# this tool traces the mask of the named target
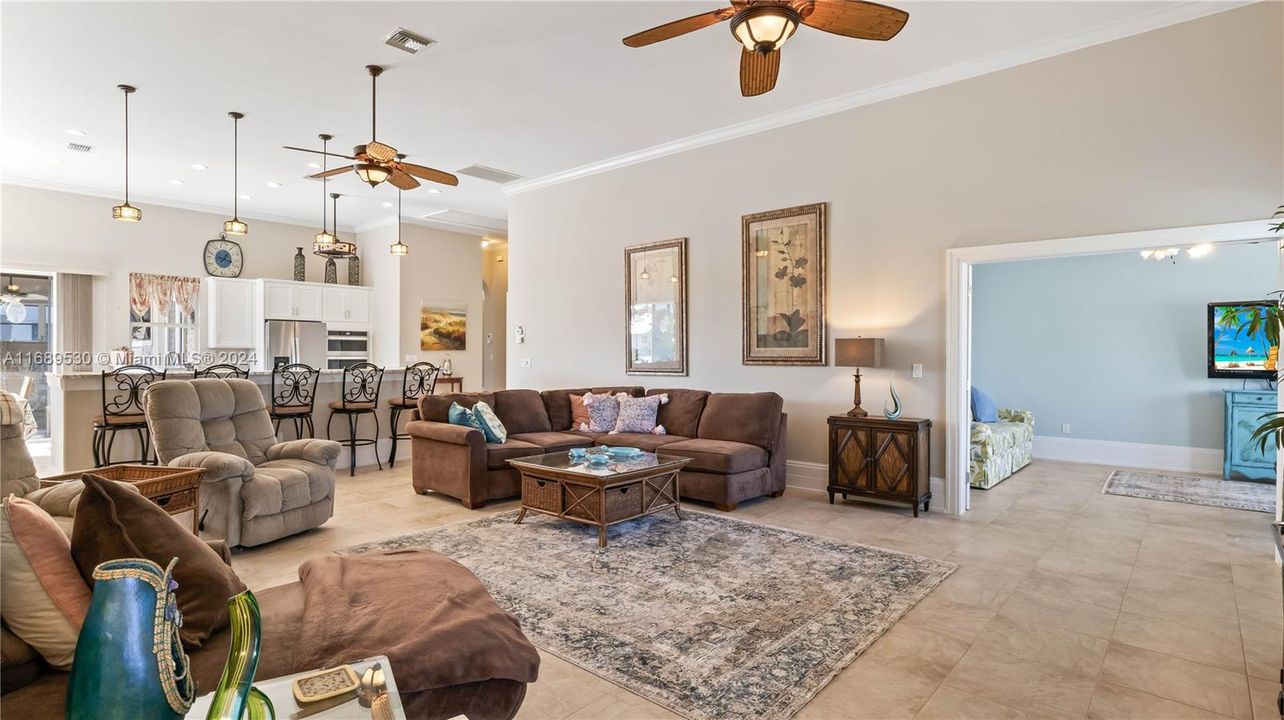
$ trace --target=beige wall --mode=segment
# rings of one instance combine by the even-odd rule
[[[1284,197],[1284,86],[1281,3],[1264,3],[928,91],[514,196],[510,212],[510,327],[524,325],[528,342],[509,349],[508,386],[546,388],[624,383],[623,247],[676,237],[689,237],[690,377],[637,379],[651,386],[680,385],[726,391],[775,390],[784,396],[790,417],[790,459],[825,462],[825,416],[850,407],[851,377],[844,367],[747,367],[740,364],[740,218],[744,214],[814,202],[829,203],[828,316],[830,337],[879,336],[886,338],[886,369],[868,371],[863,388],[866,408],[880,408],[893,372],[908,415],[934,418],[933,475],[943,475],[945,248],[1243,220],[1268,216]],[[909,379],[910,365],[924,363],[924,378]]]
[[[219,236],[225,216],[140,203],[144,213],[143,221],[134,225],[111,220],[111,208],[118,201],[85,195],[36,189],[6,184],[0,187],[0,262],[4,267],[36,268],[52,271],[81,272],[101,275],[95,283],[94,351],[128,345],[128,276],[131,271],[204,277],[203,250],[206,242]],[[303,246],[307,255],[307,280],[322,282],[324,260],[308,252],[317,227],[251,220],[249,235],[233,239],[240,243],[244,257],[242,277],[292,279],[295,247]],[[340,282],[346,284],[346,262],[338,261]],[[353,240],[352,233],[339,233],[342,239]]]
[[[483,386],[489,390],[497,390],[506,388],[506,326],[508,283],[508,249],[506,244],[486,249],[483,254],[483,281],[486,291],[484,303],[483,364]]]

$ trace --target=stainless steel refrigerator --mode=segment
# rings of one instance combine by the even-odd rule
[[[282,364],[303,363],[315,368],[326,368],[327,340],[326,326],[323,322],[301,321],[269,320],[265,322],[267,365],[270,369]]]

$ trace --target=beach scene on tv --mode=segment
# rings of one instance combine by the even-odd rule
[[[1221,305],[1213,308],[1214,320],[1212,331],[1213,351],[1213,370],[1266,371],[1275,369],[1267,365],[1272,344],[1268,338],[1266,306],[1257,305]]]

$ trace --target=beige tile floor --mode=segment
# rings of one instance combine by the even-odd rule
[[[745,503],[734,517],[950,560],[960,569],[832,681],[797,717],[801,718],[1278,718],[1274,703],[1281,658],[1281,584],[1273,557],[1268,515],[1099,494],[1107,467],[1038,461],[991,491],[973,491],[973,510],[961,518],[933,512],[914,520],[906,510],[857,502],[828,506],[823,494],[790,489],[782,498]],[[354,477],[340,476],[336,516],[321,529],[236,555],[235,566],[253,589],[295,580],[295,567],[305,558],[341,547],[459,521],[516,506],[512,501],[472,512],[441,496],[417,496],[410,488],[408,461],[393,470],[367,470]],[[540,680],[530,688],[521,718],[671,718],[669,711],[544,652]]]

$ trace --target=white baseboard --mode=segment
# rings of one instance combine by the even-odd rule
[[[1036,459],[1054,460],[1118,466],[1147,468],[1179,472],[1221,474],[1223,467],[1223,451],[1218,449],[1098,440],[1041,436],[1034,437],[1033,454]]]
[[[788,488],[814,492],[825,492],[828,484],[828,464],[797,460],[786,460],[786,482]],[[944,488],[945,480],[939,477],[930,477],[930,489],[934,499],[940,500],[943,509]]]

